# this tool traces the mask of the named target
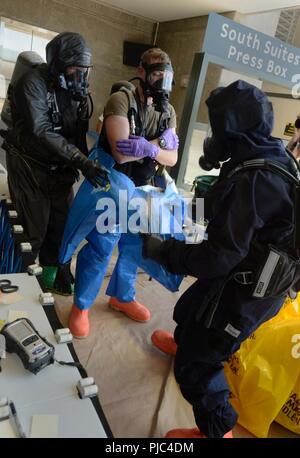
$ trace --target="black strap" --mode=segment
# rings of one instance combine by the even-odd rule
[[[295,176],[291,173],[284,167],[279,163],[275,161],[268,160],[262,159],[255,159],[247,161],[240,164],[227,174],[226,178],[230,178],[234,175],[238,173],[250,170],[267,170],[272,172],[280,176],[287,181],[293,186],[293,200],[294,204],[293,221],[293,245],[291,249],[300,250],[300,171],[298,163],[294,161],[293,162],[295,172]],[[293,159],[292,155],[287,151],[288,155]]]
[[[49,111],[50,116],[54,131],[59,131],[62,129],[63,125],[63,118],[58,106],[55,90],[53,89],[48,91],[47,96],[47,100]]]
[[[246,171],[259,169],[260,170],[267,170],[277,174],[286,179],[292,184],[297,185],[295,186],[300,186],[300,182],[298,178],[294,175],[286,170],[282,165],[274,161],[268,161],[264,159],[254,159],[252,160],[246,161],[240,164],[227,174],[227,178],[230,178],[237,173]]]
[[[242,285],[248,285],[253,284],[254,281],[253,276],[253,272],[251,271],[239,271],[233,273],[233,277],[236,282]]]
[[[169,127],[170,117],[170,112],[164,112],[160,115],[156,133],[156,138],[160,137],[165,130]]]

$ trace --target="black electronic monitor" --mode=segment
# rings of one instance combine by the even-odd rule
[[[136,67],[139,65],[140,59],[142,54],[147,50],[151,48],[156,47],[155,46],[151,44],[137,43],[126,41],[124,41],[123,46],[123,64],[126,65]]]

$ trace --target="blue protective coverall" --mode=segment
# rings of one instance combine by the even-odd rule
[[[115,203],[118,211],[120,189],[127,192],[128,202],[135,196],[147,200],[148,193],[135,187],[134,182],[124,174],[114,169],[115,160],[100,147],[95,147],[91,152],[89,157],[91,160],[98,159],[99,163],[107,170],[111,186],[108,192],[95,190],[87,180],[83,182],[75,198],[70,210],[65,228],[60,254],[60,263],[63,264],[70,261],[72,255],[82,240],[86,239],[88,242],[80,251],[77,258],[74,302],[79,309],[84,310],[91,307],[100,289],[114,248],[118,243],[119,256],[107,289],[107,294],[123,302],[129,302],[135,299],[135,284],[138,266],[171,291],[177,291],[184,276],[171,274],[164,267],[149,259],[144,259],[142,255],[142,239],[138,233],[99,233],[96,226],[97,220],[102,211],[97,209],[97,201],[102,198],[111,198]],[[181,198],[170,184],[162,194],[169,202],[174,202],[178,205],[182,204]],[[182,233],[173,234],[174,226],[170,225],[170,233],[164,234],[165,239],[172,233],[178,240],[184,240]]]
[[[258,299],[250,297],[254,285],[240,285],[233,279],[226,280],[232,271],[238,271],[243,260],[243,271],[257,269],[259,260],[253,247],[254,240],[266,247],[270,242],[279,248],[289,245],[293,228],[293,205],[291,184],[278,175],[266,170],[246,171],[227,178],[228,172],[245,160],[260,158],[276,161],[292,173],[296,173],[281,141],[270,136],[273,125],[273,114],[267,113],[251,131],[240,134],[238,117],[230,118],[230,112],[226,114],[226,105],[232,102],[232,92],[228,101],[225,87],[222,102],[225,115],[223,140],[230,151],[230,160],[223,163],[219,179],[209,192],[205,201],[205,208],[209,222],[207,229],[208,239],[197,245],[189,245],[173,240],[166,241],[161,246],[160,254],[161,262],[170,272],[195,276],[198,280],[181,296],[174,309],[174,319],[177,324],[174,336],[178,349],[175,358],[175,376],[184,398],[192,404],[197,426],[208,437],[221,437],[233,427],[237,420],[237,415],[229,401],[229,388],[224,375],[222,364],[259,325],[277,314],[284,302],[285,296]],[[241,94],[237,91],[235,110],[247,110],[247,105]],[[216,107],[216,116],[209,112],[213,133],[215,124],[221,125],[222,121]],[[207,301],[207,297],[216,297],[221,294],[217,308],[213,311],[212,301]]]

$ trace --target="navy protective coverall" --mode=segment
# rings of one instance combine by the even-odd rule
[[[295,175],[292,162],[281,141],[270,136],[273,126],[273,113],[271,105],[261,91],[242,81],[238,81],[225,88],[219,88],[211,94],[207,102],[212,130],[220,152],[220,160],[231,158],[222,165],[219,179],[209,192],[205,201],[205,208],[209,222],[207,229],[208,239],[197,245],[189,245],[173,239],[161,243],[157,260],[171,272],[195,276],[198,280],[184,293],[176,304],[173,317],[177,325],[174,336],[178,348],[175,360],[175,376],[184,398],[192,404],[196,423],[202,433],[208,437],[223,437],[236,423],[237,415],[229,401],[229,388],[224,375],[222,364],[259,325],[277,314],[284,302],[285,296],[258,299],[250,296],[254,285],[241,285],[229,275],[234,271],[253,271],[259,267],[259,256],[253,242],[265,248],[270,243],[283,250],[290,245],[293,228],[293,211],[292,186],[280,176],[266,170],[245,171],[227,178],[228,173],[243,161],[258,158],[275,161]],[[252,108],[261,105],[260,119],[255,119]],[[219,296],[217,308],[209,297],[214,299]]]

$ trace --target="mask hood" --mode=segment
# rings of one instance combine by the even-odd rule
[[[214,90],[206,101],[213,135],[221,139],[229,136],[232,138],[246,137],[252,134],[263,137],[269,137],[272,131],[274,123],[274,119],[273,108],[266,95],[258,88],[242,80],[238,80],[227,87],[221,87]]]
[[[65,68],[71,66],[92,67],[91,58],[91,50],[88,48],[84,39],[80,34],[71,32],[63,32],[49,42],[46,47],[46,60],[52,74],[55,75],[64,72]]]
[[[266,95],[258,88],[242,80],[239,80],[226,87],[220,87],[212,91],[206,102],[208,109],[213,141],[204,153],[204,158],[209,162],[223,161],[230,159],[225,165],[230,167],[249,159],[258,157],[263,158],[268,158],[276,156],[286,157],[286,153],[282,141],[271,136],[274,124],[274,117],[273,108]],[[217,144],[217,148],[213,147]]]

